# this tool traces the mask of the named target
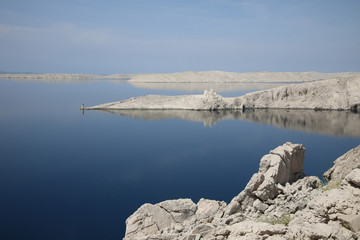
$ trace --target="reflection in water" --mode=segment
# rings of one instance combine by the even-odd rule
[[[228,110],[220,111],[203,111],[181,110],[99,110],[101,111],[110,113],[119,114],[123,116],[127,116],[138,119],[150,120],[175,119],[203,122],[204,126],[212,126],[216,123],[222,120],[228,119],[245,120],[263,124],[268,124],[282,128],[310,132],[339,136],[360,136],[360,114],[343,111],[324,111],[302,110],[268,110],[247,110],[243,112],[241,111]]]

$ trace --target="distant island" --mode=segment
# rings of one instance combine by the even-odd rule
[[[218,71],[204,71],[196,72],[188,71],[190,72],[166,73],[155,73],[133,74],[120,74],[102,75],[80,74],[49,73],[39,74],[17,73],[0,73],[0,78],[23,79],[54,80],[81,80],[104,79],[122,79],[130,81],[128,82],[141,83],[235,83],[239,82],[246,83],[272,83],[295,82],[307,82],[337,78],[345,78],[357,76],[360,76],[359,72],[324,73],[316,72],[270,72],[266,71],[242,73]]]

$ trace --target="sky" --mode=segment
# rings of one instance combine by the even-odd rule
[[[8,72],[112,74],[117,73],[164,73],[188,71],[202,71],[215,70],[237,72],[263,71],[282,72],[290,71],[295,72],[313,71],[326,72],[360,72],[360,0],[269,0],[265,1],[249,0],[33,0],[0,0],[0,71]]]

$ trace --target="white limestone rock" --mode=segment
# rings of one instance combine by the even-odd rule
[[[179,225],[175,230],[175,226],[191,219],[195,214],[197,207],[192,201],[191,199],[180,199],[176,200],[168,200],[154,205],[150,204],[144,204],[133,214],[126,220],[126,230],[125,239],[139,239],[142,237],[150,235],[162,234],[164,231],[169,232],[173,229],[178,232],[180,229]]]
[[[208,219],[208,221],[212,220],[207,218],[211,217],[214,218],[219,218],[223,216],[225,208],[227,205],[226,203],[222,201],[223,202],[218,201],[205,199],[201,198],[197,204],[196,218],[199,220],[206,219]]]
[[[230,215],[244,209],[249,206],[252,206],[255,200],[259,199],[263,202],[269,199],[273,199],[278,195],[279,191],[277,184],[284,184],[288,182],[292,182],[304,176],[302,168],[304,159],[305,148],[300,144],[293,144],[288,142],[281,146],[280,146],[273,150],[268,154],[262,157],[260,161],[259,172],[254,174],[243,191],[235,198],[231,202],[225,212],[228,215]]]
[[[171,215],[166,211],[162,208],[156,205],[148,204],[144,204],[133,214],[126,220],[126,237],[130,238],[131,237],[139,237],[156,234],[160,234],[162,229],[170,228],[172,223],[176,223],[175,222]]]
[[[168,200],[157,204],[158,206],[162,208],[171,215],[174,221],[178,223],[181,223],[195,215],[197,208],[196,203],[195,205],[191,199],[179,199],[177,200]]]
[[[328,179],[330,184],[331,183],[336,183],[341,182],[348,173],[354,169],[358,168],[360,165],[360,145],[350,150],[346,153],[335,160],[334,163],[333,167],[324,173],[324,178]]]
[[[357,168],[353,170],[348,174],[346,175],[344,180],[348,183],[349,183],[355,186],[360,188],[360,168]]]
[[[360,77],[352,77],[354,78],[338,79],[333,79],[300,84],[295,84],[285,85],[281,87],[271,89],[247,94],[240,98],[245,108],[277,108],[281,109],[285,108],[296,109],[348,109],[360,103],[360,83]]]
[[[360,215],[348,215],[338,214],[337,217],[343,226],[348,229],[352,231],[353,232],[359,232],[360,230]]]
[[[291,84],[276,88],[247,94],[243,96],[232,98],[225,98],[213,92],[205,91],[203,95],[164,96],[156,95],[150,95],[117,102],[109,103],[87,108],[85,110],[97,110],[106,109],[110,110],[129,109],[150,109],[154,110],[165,109],[200,110],[237,109],[262,109],[266,108],[277,109],[310,109],[343,110],[356,109],[360,108],[360,75],[353,77],[320,81],[298,84]]]

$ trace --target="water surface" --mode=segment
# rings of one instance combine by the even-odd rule
[[[306,174],[319,176],[330,167],[336,158],[360,143],[360,138],[356,131],[347,130],[358,116],[333,113],[319,115],[276,112],[237,113],[231,112],[172,113],[168,112],[126,112],[111,114],[99,111],[85,111],[83,116],[79,108],[82,103],[88,106],[149,94],[188,94],[191,86],[178,90],[174,89],[138,88],[124,81],[44,82],[22,81],[0,79],[0,210],[0,239],[121,239],[125,231],[125,219],[145,202],[154,203],[169,199],[191,198],[195,203],[202,197],[211,199],[229,201],[242,190],[253,173],[257,172],[260,158],[274,148],[288,141],[304,144],[307,149],[304,169]],[[254,89],[237,90],[220,92],[224,97],[243,94]],[[347,119],[343,124],[335,119]],[[200,93],[200,88],[191,92]]]

